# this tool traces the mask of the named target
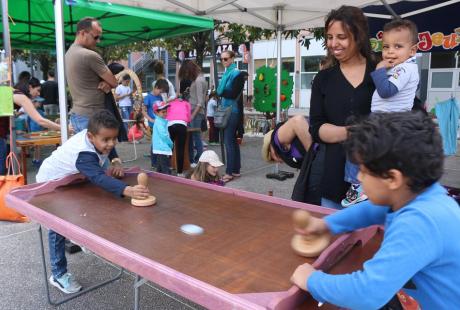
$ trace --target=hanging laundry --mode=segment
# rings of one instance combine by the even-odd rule
[[[457,99],[453,97],[449,99],[438,103],[437,102],[435,109],[436,115],[438,119],[441,136],[442,136],[444,152],[445,155],[455,155],[457,151],[457,130],[459,125],[459,121],[460,113]]]

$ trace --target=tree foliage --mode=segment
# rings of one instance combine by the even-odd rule
[[[43,72],[43,79],[46,79],[49,70],[54,69],[56,61],[56,55],[50,51],[42,50],[35,51],[27,50],[13,49],[12,54],[13,60],[17,60],[16,59],[24,61],[28,66],[32,65],[30,62],[30,56],[32,52],[33,65],[37,65],[39,65],[39,69]],[[34,77],[41,78],[36,76]]]

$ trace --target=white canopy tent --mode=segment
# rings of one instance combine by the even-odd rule
[[[388,3],[399,2],[395,0],[311,0],[307,1],[303,0],[157,0],[153,1],[149,0],[112,0],[108,1],[98,0],[96,1],[113,3],[165,11],[209,17],[218,20],[275,30],[277,31],[277,94],[280,94],[281,80],[281,61],[282,57],[281,44],[281,35],[283,30],[290,30],[305,29],[324,26],[324,17],[333,9],[335,9],[342,5],[350,5],[360,7],[382,4],[388,7]],[[280,122],[280,108],[281,100],[279,95],[277,95],[276,121]]]

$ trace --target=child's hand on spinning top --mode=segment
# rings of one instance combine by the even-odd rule
[[[321,235],[327,233],[329,233],[329,229],[324,219],[311,216],[311,217],[308,224],[305,228],[301,229],[297,227],[295,227],[295,231],[300,234],[303,235],[308,235],[312,234]]]
[[[146,186],[140,185],[136,185],[134,186],[129,186],[125,187],[124,192],[123,190],[123,195],[128,197],[141,199],[148,198],[150,194],[149,190]]]
[[[291,282],[303,290],[308,291],[308,280],[311,275],[316,269],[306,262],[305,264],[298,266],[292,275],[290,279]]]

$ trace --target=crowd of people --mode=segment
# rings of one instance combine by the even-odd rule
[[[459,281],[455,275],[460,266],[460,245],[449,240],[460,232],[460,210],[439,183],[443,168],[443,159],[441,138],[432,120],[422,113],[412,112],[419,79],[414,57],[417,50],[417,28],[411,21],[397,19],[386,24],[383,31],[382,59],[378,61],[371,51],[367,19],[360,8],[343,6],[328,13],[325,23],[327,58],[312,84],[310,117],[296,116],[276,125],[265,137],[261,155],[266,161],[283,162],[301,170],[307,169],[305,163],[309,161],[306,183],[316,182],[315,193],[323,207],[341,210],[322,219],[313,219],[300,233],[307,235],[325,233],[338,234],[377,224],[385,226],[385,234],[380,248],[361,270],[347,275],[332,275],[316,270],[309,264],[300,265],[292,275],[291,282],[312,294],[315,299],[349,308],[381,308],[402,288],[411,283],[408,291],[424,309],[454,309],[460,296]],[[175,152],[177,175],[220,186],[241,176],[241,152],[238,140],[243,134],[243,90],[248,74],[239,70],[234,62],[235,54],[227,50],[219,55],[225,71],[216,89],[210,91],[201,69],[194,61],[184,60],[178,74],[180,84],[177,93],[172,82],[165,78],[163,62],[159,61],[155,64],[156,79],[141,105],[133,104],[129,75],[123,76],[120,84],[94,48],[102,36],[102,27],[96,19],[86,17],[78,23],[75,41],[66,53],[67,79],[73,102],[70,119],[75,134],[43,162],[37,175],[38,183],[81,172],[93,183],[118,196],[147,197],[148,189],[142,185],[130,186],[119,179],[124,173],[115,149],[120,130],[125,130],[132,141],[151,133],[151,167],[159,173],[171,174],[171,155]],[[67,294],[77,292],[82,287],[67,270],[63,237],[50,230],[49,241],[52,274],[49,282]],[[44,118],[32,101],[39,93],[40,83],[29,76],[15,86],[14,101],[16,109],[22,108],[34,122],[43,127],[58,130],[60,126]],[[218,169],[224,165],[215,151],[203,149],[202,132],[204,126],[209,132],[209,143],[222,142],[225,147],[225,172],[221,177]],[[219,100],[221,107],[231,109],[227,125],[220,133],[214,125],[214,116]],[[189,138],[188,159],[193,169],[184,174],[184,161],[187,134]],[[5,148],[6,131],[1,130],[0,148]],[[314,181],[310,176],[313,165],[320,172]],[[301,191],[308,191],[311,187],[302,182]],[[130,127],[119,120],[135,120]],[[54,75],[50,72],[50,83]]]

